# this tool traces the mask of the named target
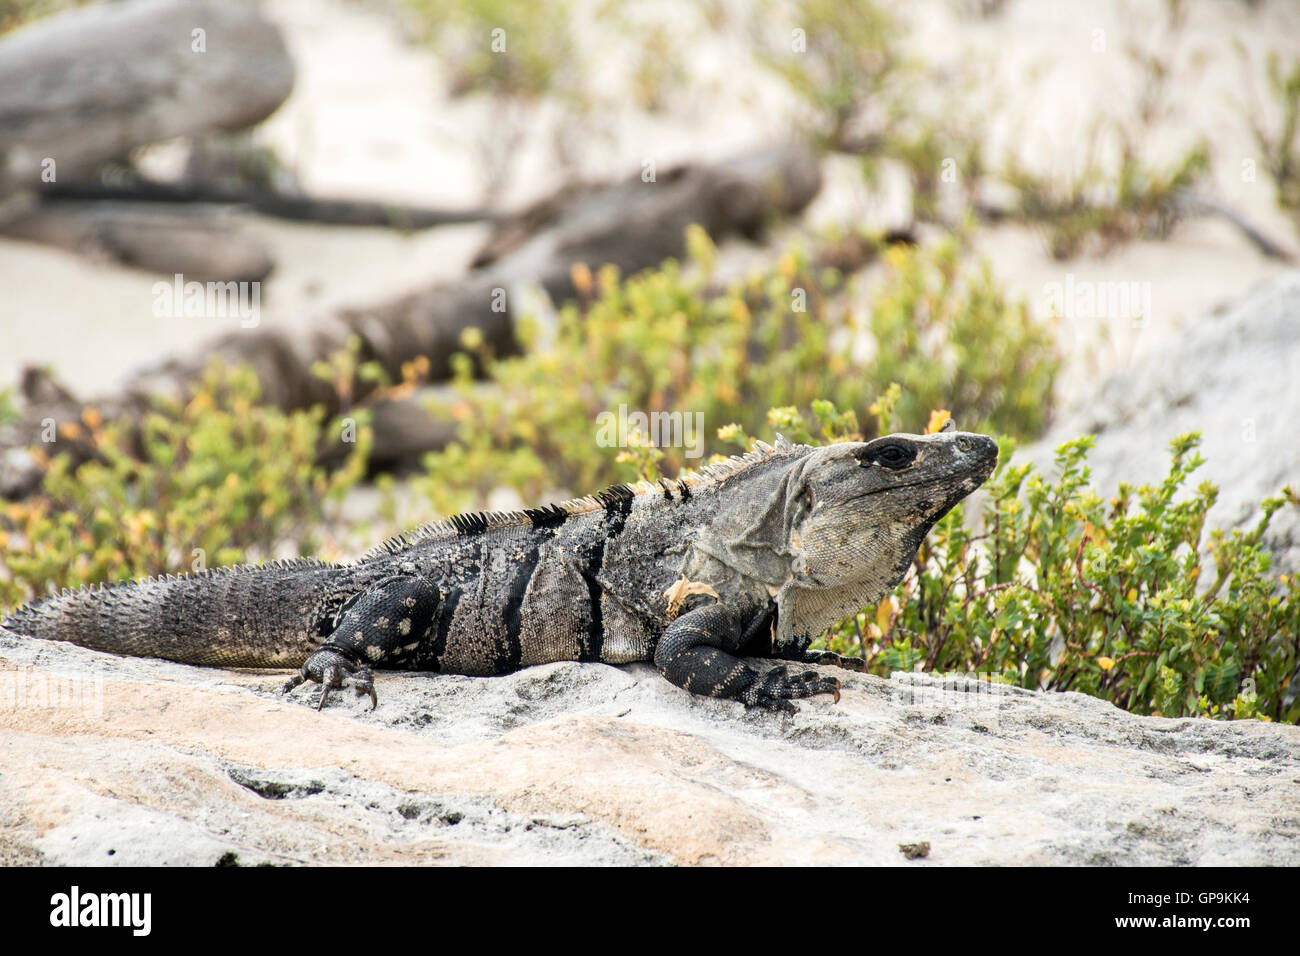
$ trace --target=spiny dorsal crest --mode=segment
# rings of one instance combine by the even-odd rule
[[[655,484],[644,480],[629,484],[616,484],[596,493],[537,508],[509,511],[457,514],[395,535],[362,556],[361,561],[400,553],[413,545],[461,536],[468,536],[507,527],[529,524],[535,527],[551,527],[562,523],[572,516],[605,509],[616,503],[629,501],[638,496],[657,493],[666,498],[688,499],[695,493],[708,490],[748,467],[777,457],[806,452],[811,447],[792,443],[777,433],[774,446],[755,439],[752,451],[684,473],[676,479],[661,478]]]

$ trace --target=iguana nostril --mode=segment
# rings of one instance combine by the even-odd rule
[[[956,439],[957,448],[964,453],[968,453],[973,450],[974,444],[970,438],[963,436]]]

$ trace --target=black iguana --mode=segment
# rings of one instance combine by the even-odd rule
[[[15,610],[1,625],[13,632],[127,655],[156,657],[197,665],[301,669],[284,690],[310,680],[322,683],[321,707],[332,688],[350,686],[376,704],[372,667],[490,676],[552,661],[653,662],[666,679],[688,691],[793,713],[791,700],[826,693],[839,697],[839,683],[814,671],[758,670],[739,659],[747,655],[860,669],[861,663],[808,649],[826,627],[880,600],[902,578],[932,524],[989,477],[998,457],[991,438],[949,430],[935,434],[890,436],[815,448],[781,441],[673,481],[614,486],[596,495],[526,511],[461,515],[399,535],[349,565],[297,560],[67,591]]]

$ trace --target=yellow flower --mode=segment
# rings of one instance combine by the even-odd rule
[[[879,604],[876,610],[876,625],[882,635],[889,633],[891,620],[896,609],[892,596],[886,596]]]
[[[925,434],[933,434],[938,433],[951,418],[951,412],[945,409],[936,409],[931,411],[929,421],[925,429]]]
[[[1098,666],[1105,671],[1111,670],[1115,666],[1115,662],[1111,657],[1102,656],[1097,659]]]
[[[141,515],[136,514],[128,517],[125,523],[132,538],[138,541],[142,539],[145,535],[146,529],[146,524]]]
[[[571,269],[571,280],[574,287],[581,297],[590,299],[593,283],[591,271],[585,263],[580,262],[574,264]]]

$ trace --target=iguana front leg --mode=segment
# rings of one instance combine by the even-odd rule
[[[657,644],[653,661],[660,673],[672,683],[696,694],[738,700],[746,704],[793,714],[797,711],[791,700],[827,693],[839,700],[839,682],[810,671],[791,676],[784,666],[762,673],[733,655],[744,643],[745,635],[734,615],[718,602],[683,613],[669,625]]]

